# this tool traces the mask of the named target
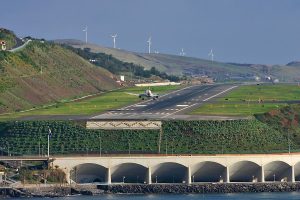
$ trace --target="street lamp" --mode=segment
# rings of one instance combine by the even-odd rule
[[[127,177],[123,176],[123,183],[125,183],[125,178]]]
[[[273,182],[275,182],[276,178],[274,177],[276,177],[274,173],[273,178]]]
[[[157,176],[155,176],[156,184],[157,182]]]
[[[10,147],[8,141],[6,144],[7,144],[7,153],[9,157],[10,155],[9,149]]]
[[[192,177],[192,183],[194,183],[194,174]]]

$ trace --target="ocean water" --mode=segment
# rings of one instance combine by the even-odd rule
[[[131,195],[123,194],[117,195],[113,194],[113,195],[108,194],[96,196],[73,196],[57,198],[51,198],[51,200],[203,200],[243,200],[296,200],[300,199],[300,192],[290,192],[288,193],[245,193],[223,194],[168,194],[160,195],[162,194],[144,195]],[[24,199],[29,200],[45,200],[45,198],[11,198],[15,200],[20,200]]]

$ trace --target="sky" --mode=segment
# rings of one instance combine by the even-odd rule
[[[213,49],[215,61],[261,64],[284,64],[296,60],[300,60],[300,1],[296,0],[25,0],[1,0],[0,26],[12,30],[20,37],[29,36],[48,39],[76,39],[85,40],[84,26],[88,26],[88,42],[110,47],[113,45],[111,35],[117,33],[117,47],[121,49],[138,52],[147,52],[147,39],[152,36],[152,50],[162,53],[179,55],[182,47],[187,56],[209,59],[208,53]]]

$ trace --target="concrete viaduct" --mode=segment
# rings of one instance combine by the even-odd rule
[[[79,183],[86,183],[97,182],[105,184],[128,183],[146,183],[150,184],[159,183],[185,183],[187,184],[205,182],[263,182],[284,181],[291,182],[300,181],[300,154],[251,154],[247,155],[198,155],[182,156],[178,155],[170,156],[159,156],[155,155],[118,157],[56,157],[52,166],[58,166],[66,172],[68,181]]]

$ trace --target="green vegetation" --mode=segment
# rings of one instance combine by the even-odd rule
[[[151,67],[151,69],[147,70],[145,70],[142,66],[131,63],[121,61],[113,57],[104,53],[97,53],[91,52],[89,48],[81,49],[79,48],[77,49],[67,45],[63,45],[64,47],[69,49],[76,53],[80,56],[87,60],[95,60],[94,65],[102,67],[108,70],[114,74],[120,74],[118,75],[125,74],[132,74],[137,77],[140,77],[149,78],[153,75],[161,77],[163,79],[167,79],[171,81],[175,81],[176,82],[180,80],[179,77],[172,75],[167,75],[166,73],[158,71],[155,67]]]
[[[52,121],[23,121],[21,122],[10,122],[0,123],[0,145],[5,154],[9,150],[11,154],[33,155],[46,154],[48,128],[52,129],[51,148],[51,154],[70,154],[74,153],[85,154],[99,154],[101,149],[101,154],[121,153],[125,154],[132,153],[157,153],[159,141],[159,130],[86,130],[82,122]],[[166,153],[187,154],[241,153],[260,153],[283,152],[287,151],[287,140],[286,135],[257,120],[238,120],[236,121],[164,121],[161,145],[161,155]],[[292,142],[293,150],[299,149],[300,144]]]
[[[67,99],[72,99],[113,89],[115,89],[119,86],[114,79],[113,74],[102,68],[94,66],[70,50],[64,48],[59,45],[38,40],[34,40],[28,44],[25,48],[15,53],[7,52],[0,52],[0,113],[5,113],[16,112],[41,106],[47,104],[52,104]]]
[[[218,99],[216,102],[212,103],[205,104],[192,112],[192,114],[218,115],[237,115],[250,116],[254,114],[264,113],[275,109],[283,107],[288,105],[283,101],[287,101],[300,100],[300,87],[296,85],[277,84],[275,85],[255,85],[241,86],[237,89],[232,91],[224,97]],[[282,101],[284,102],[275,102],[277,101]]]
[[[139,94],[144,92],[149,87],[135,87],[131,88],[126,88],[112,91],[101,94],[94,97],[91,97],[83,100],[71,102],[61,102],[49,107],[26,112],[19,112],[0,116],[0,120],[6,120],[13,119],[26,116],[43,115],[89,115],[103,112],[112,109],[116,109],[140,101],[139,97],[132,94]],[[160,95],[180,88],[182,86],[157,86],[152,88],[153,92],[160,94]]]
[[[297,144],[300,144],[300,104],[293,104],[295,105],[290,105],[285,107],[279,108],[281,109],[272,110],[269,112],[262,114],[256,114],[255,117],[259,120],[265,123],[269,126],[278,131],[282,132],[285,136],[290,138],[290,140]]]
[[[15,45],[16,47],[16,45],[18,41],[17,42],[17,37],[15,35],[12,31],[6,29],[0,28],[0,41],[5,41],[6,43],[6,48],[9,49],[13,48]],[[0,50],[1,52],[1,47]]]
[[[38,184],[47,182],[48,183],[58,183],[62,184],[67,182],[66,179],[66,175],[63,170],[59,169],[59,168],[47,170],[48,169],[40,170],[32,170],[24,168],[22,168],[19,173],[20,174],[13,178],[16,180],[20,180],[23,184]]]

